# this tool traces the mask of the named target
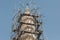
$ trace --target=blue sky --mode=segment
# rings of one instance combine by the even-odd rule
[[[43,20],[44,24],[43,23],[44,27],[43,25],[45,33],[45,35],[49,36],[48,37],[48,40],[60,40],[60,0],[40,0],[36,2],[39,3],[40,3],[41,11],[42,15],[46,16],[42,18],[44,19]],[[18,7],[19,1],[22,1],[20,0],[0,0],[0,40],[10,40],[10,37],[11,33],[10,35],[12,22],[12,17],[14,13],[13,14],[14,9]]]

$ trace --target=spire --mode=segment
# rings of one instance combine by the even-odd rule
[[[30,13],[28,6],[26,6],[26,10],[25,13],[28,14]]]
[[[26,2],[26,8],[25,13],[28,14],[30,13],[28,5],[29,5],[28,2],[28,0]]]

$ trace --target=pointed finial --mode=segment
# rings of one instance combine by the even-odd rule
[[[28,6],[26,8],[26,12],[24,13],[29,14],[30,12]]]

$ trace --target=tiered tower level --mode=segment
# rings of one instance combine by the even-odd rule
[[[13,31],[12,40],[43,40],[43,39],[41,39],[41,35],[43,34],[43,31],[41,30],[41,24],[42,24],[42,22],[38,20],[40,18],[40,16],[32,14],[29,8],[28,8],[28,6],[26,7],[26,11],[24,13],[21,14],[19,14],[20,16],[17,19],[18,26],[15,27],[14,25],[12,26],[13,27],[13,30],[12,31]],[[14,26],[14,27],[13,26]],[[39,29],[40,28],[40,29]]]

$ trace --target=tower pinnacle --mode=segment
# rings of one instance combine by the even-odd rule
[[[26,10],[25,13],[28,14],[30,13],[28,6],[26,6]]]

